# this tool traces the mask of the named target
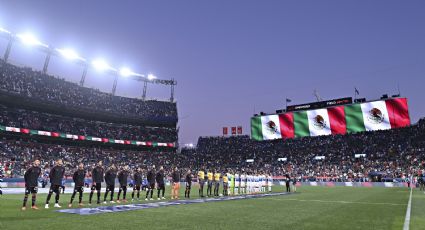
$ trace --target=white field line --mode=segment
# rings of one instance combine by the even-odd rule
[[[290,201],[309,202],[315,202],[326,203],[330,203],[349,204],[355,204],[374,205],[382,205],[399,206],[406,206],[406,204],[394,203],[386,203],[366,202],[345,201],[326,200],[312,200],[294,199],[283,199],[269,198],[265,198],[270,200],[285,201]]]
[[[409,230],[410,223],[411,209],[412,193],[413,189],[411,187],[410,192],[410,194],[408,203],[406,211],[405,222],[404,220],[403,230]]]

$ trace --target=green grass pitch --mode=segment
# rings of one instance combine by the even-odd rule
[[[39,194],[37,204],[41,210],[35,211],[28,208],[27,211],[20,211],[23,195],[5,195],[0,198],[0,229],[8,230],[15,229],[85,229],[151,229],[272,229],[395,229],[399,230],[403,228],[407,205],[410,194],[408,188],[388,188],[312,187],[302,187],[293,195],[207,203],[173,206],[116,213],[99,214],[87,216],[59,213],[55,212],[51,201],[51,208],[47,210],[44,209],[45,194]],[[414,190],[412,200],[412,207],[410,229],[425,229],[425,193]],[[60,202],[64,209],[67,204],[70,195],[62,195]],[[197,198],[197,188],[192,188],[192,198]],[[283,187],[274,186],[274,192],[282,191]],[[84,194],[84,201],[88,200],[88,194]]]

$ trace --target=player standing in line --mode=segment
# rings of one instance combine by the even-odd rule
[[[264,193],[266,192],[267,182],[266,174],[263,172],[262,175],[262,192]]]
[[[179,194],[180,182],[180,172],[179,172],[177,167],[175,167],[173,172],[172,175],[172,199],[178,199]]]
[[[248,172],[247,175],[247,181],[246,185],[247,189],[247,194],[251,194],[252,193],[253,185],[253,174],[250,172]]]
[[[71,208],[72,206],[73,201],[78,191],[79,195],[79,205],[80,207],[83,206],[82,200],[84,188],[84,182],[86,173],[84,169],[84,165],[83,163],[79,163],[78,168],[74,173],[73,175],[74,187],[73,193],[71,197],[70,203],[69,203],[68,207]]]
[[[65,172],[65,168],[63,167],[63,163],[61,159],[56,160],[56,164],[51,170],[49,175],[50,179],[51,186],[46,200],[45,208],[48,209],[49,207],[49,202],[53,193],[55,193],[55,203],[54,207],[58,208],[62,208],[59,204],[60,192],[60,188],[62,184],[62,180],[64,176]]]
[[[122,191],[123,193],[123,198],[122,202],[126,203],[127,202],[126,198],[127,190],[128,179],[129,173],[129,168],[128,166],[124,166],[124,167],[118,174],[118,180],[120,185],[118,194],[117,199],[117,203],[121,203],[120,197],[121,193]]]
[[[240,175],[237,171],[234,176],[234,195],[239,195],[240,193]]]
[[[208,170],[207,177],[208,181],[207,182],[207,196],[210,197],[212,196],[212,192],[213,180],[213,173],[209,171]]]
[[[297,180],[295,176],[294,174],[292,184],[293,185],[292,189],[293,187],[292,191],[295,192],[296,192],[296,188]]]
[[[268,188],[268,192],[270,193],[272,192],[273,180],[272,174],[269,173],[267,177]]]
[[[229,195],[234,195],[234,175],[233,175],[231,170],[230,170],[227,175],[228,177],[229,182],[228,183],[229,191]]]
[[[229,186],[228,174],[226,173],[224,173],[222,177],[223,179],[223,194],[224,196],[228,196],[229,194],[228,190]]]
[[[137,191],[137,200],[140,201],[140,193],[142,181],[142,174],[140,166],[133,175],[133,187],[132,198],[132,202],[134,202],[134,199],[135,191]]]
[[[163,199],[164,201],[165,197],[164,195],[165,193],[165,188],[164,175],[164,171],[163,166],[160,166],[160,168],[156,175],[157,191],[157,198],[158,200]],[[162,196],[160,199],[160,194],[162,190]]]
[[[33,163],[31,167],[27,169],[24,175],[25,185],[25,194],[23,202],[22,210],[25,211],[26,209],[26,205],[28,198],[29,194],[32,194],[32,204],[31,208],[38,211],[38,207],[36,205],[36,199],[38,188],[38,179],[42,172],[40,166],[40,160],[36,159]]]
[[[185,198],[190,198],[190,192],[192,183],[193,175],[191,174],[191,170],[188,170],[188,171],[186,175],[185,181],[186,185],[185,194]]]
[[[104,195],[104,202],[102,203],[106,204],[107,202],[106,200],[109,192],[111,192],[110,199],[110,203],[115,203],[113,200],[114,193],[115,187],[115,182],[117,174],[115,165],[113,165],[109,168],[110,169],[106,171],[105,176],[106,187],[106,191]]]
[[[149,200],[153,200],[153,191],[155,188],[155,183],[156,175],[155,170],[155,166],[154,164],[148,172],[147,175],[147,183],[148,181],[147,187],[146,196],[145,200],[147,201],[150,193],[150,197]]]
[[[214,196],[219,196],[219,194],[220,180],[221,174],[219,172],[215,172],[214,175]]]
[[[245,172],[243,171],[240,176],[240,193],[242,194],[246,194],[246,179],[247,177]]]
[[[204,197],[203,193],[205,181],[204,180],[205,174],[203,169],[202,168],[199,172],[198,170],[198,176],[199,192],[199,197],[203,198]]]
[[[90,206],[92,202],[92,198],[95,190],[97,191],[97,204],[100,204],[101,188],[101,184],[104,180],[104,170],[102,165],[102,161],[99,161],[96,166],[92,171],[92,185],[90,194],[89,199],[89,204]]]

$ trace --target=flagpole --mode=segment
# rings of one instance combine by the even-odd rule
[[[354,87],[355,89],[354,99],[356,100],[356,87]]]
[[[285,112],[287,109],[287,105],[288,101],[286,97],[285,102]]]
[[[401,96],[400,92],[399,83],[397,83],[397,85],[398,95]]]

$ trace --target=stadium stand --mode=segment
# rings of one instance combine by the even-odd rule
[[[270,141],[255,141],[246,136],[224,137],[200,137],[198,143],[197,152],[194,156],[198,165],[205,165],[209,168],[229,168],[240,167],[250,170],[263,169],[271,172],[275,175],[283,175],[290,174],[295,176],[302,181],[347,181],[392,180],[408,174],[414,174],[424,169],[425,165],[425,119],[421,119],[417,124],[409,127],[383,131],[365,132],[355,134],[313,137]],[[254,159],[254,163],[247,163],[245,159]],[[314,159],[318,156],[324,156],[324,159]],[[278,161],[278,158],[286,158],[286,161]],[[355,154],[366,154],[356,158]]]
[[[58,131],[65,133],[71,133],[77,135],[114,138],[116,139],[135,140],[144,140],[162,142],[175,142],[177,139],[177,130],[174,128],[136,125],[126,124],[121,124],[76,118],[59,115],[45,113],[34,111],[30,111],[23,109],[10,108],[4,105],[0,104],[0,124],[5,126],[18,127],[37,130]]]
[[[69,82],[62,79],[33,70],[31,68],[19,67],[0,60],[0,92],[5,102],[10,101],[9,98],[13,98],[13,105],[21,104],[31,105],[43,102],[43,106],[36,106],[45,109],[53,106],[58,111],[65,111],[69,114],[71,110],[79,110],[81,116],[83,111],[90,111],[91,115],[96,112],[101,114],[105,117],[107,115],[118,117],[131,118],[148,122],[155,122],[161,124],[168,124],[175,125],[177,121],[177,110],[176,103],[170,102],[151,100],[143,101],[139,99],[116,96],[94,89],[83,87],[75,83]]]
[[[137,166],[156,165],[164,165],[167,173],[176,165],[184,172],[188,169],[196,170],[202,168],[223,171],[229,168],[247,171],[263,170],[271,173],[276,176],[288,174],[295,176],[301,181],[390,181],[401,178],[409,174],[413,175],[425,168],[425,138],[423,134],[425,130],[425,119],[421,119],[418,123],[409,127],[390,130],[358,133],[357,134],[299,138],[295,139],[257,142],[252,140],[247,136],[221,137],[200,137],[196,148],[186,148],[177,153],[170,151],[147,151],[119,150],[101,147],[97,148],[89,148],[61,145],[45,144],[30,140],[19,140],[3,139],[0,143],[0,162],[12,169],[13,173],[5,176],[21,176],[30,159],[37,156],[41,158],[44,164],[52,164],[53,160],[60,157],[65,160],[68,171],[74,168],[80,160],[90,165],[99,160],[104,160],[105,164],[130,165],[133,169]],[[356,158],[354,154],[365,154],[364,157]],[[316,155],[326,157],[320,160],[315,160]],[[254,159],[254,163],[247,163],[245,159]],[[278,161],[278,158],[287,158],[287,161]]]

